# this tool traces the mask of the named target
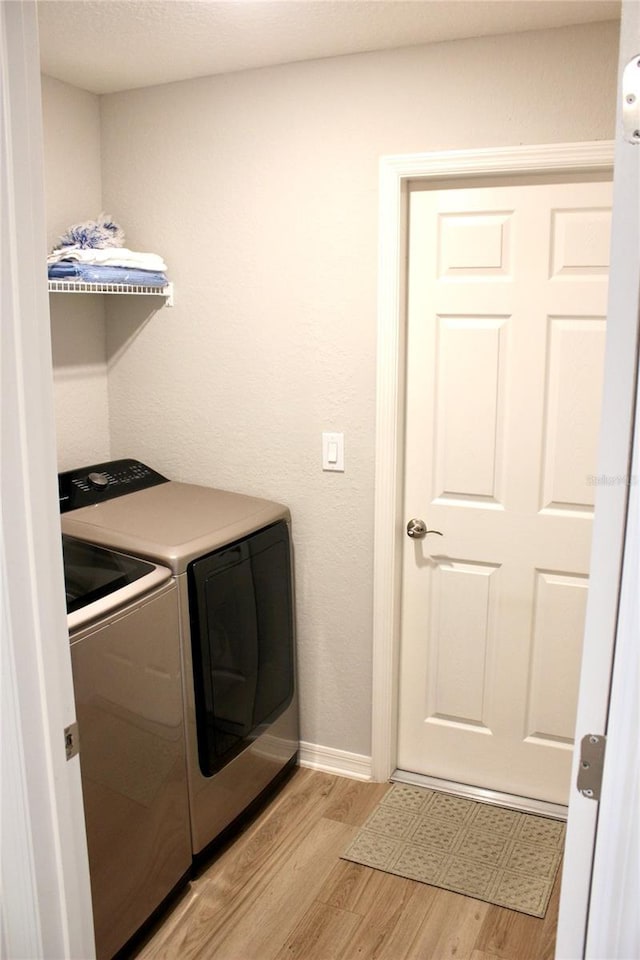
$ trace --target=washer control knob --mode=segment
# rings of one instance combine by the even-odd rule
[[[103,473],[93,472],[88,475],[88,480],[92,487],[96,489],[101,490],[107,487],[109,483],[109,479],[107,475]]]

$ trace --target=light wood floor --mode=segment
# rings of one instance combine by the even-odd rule
[[[140,960],[361,960],[543,960],[553,959],[559,892],[558,880],[544,921],[339,859],[342,852],[390,785],[364,783],[300,768],[266,809],[199,875],[135,955]]]

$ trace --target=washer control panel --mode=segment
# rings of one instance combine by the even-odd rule
[[[103,501],[148,488],[169,480],[141,462],[130,459],[121,459],[93,465],[58,474],[60,513],[99,503]]]

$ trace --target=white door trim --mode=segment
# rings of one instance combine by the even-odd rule
[[[435,183],[439,181],[505,175],[557,173],[596,173],[613,169],[614,141],[595,142],[540,145],[382,157],[380,163],[379,190],[379,259],[376,460],[374,518],[373,672],[372,707],[372,778],[381,781],[387,779],[396,767],[398,666],[399,662],[401,550],[403,531],[401,509],[404,409],[404,347],[406,326],[404,284],[406,269],[406,208],[409,181],[418,179]]]
[[[46,246],[41,105],[36,3],[25,0],[21,3],[0,3],[0,250],[2,335],[1,364],[3,419],[0,440],[0,484],[4,509],[0,515],[0,723],[3,735],[0,756],[0,877],[3,895],[0,944],[2,957],[59,957],[88,959],[95,956],[88,862],[78,756],[66,762],[64,728],[76,718],[65,607],[57,489],[50,332],[45,267]]]

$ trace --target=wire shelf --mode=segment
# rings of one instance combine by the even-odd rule
[[[144,295],[161,296],[165,298],[167,306],[172,307],[174,294],[173,283],[169,283],[162,287],[134,284],[90,282],[75,280],[49,279],[48,284],[49,293],[71,293]]]

